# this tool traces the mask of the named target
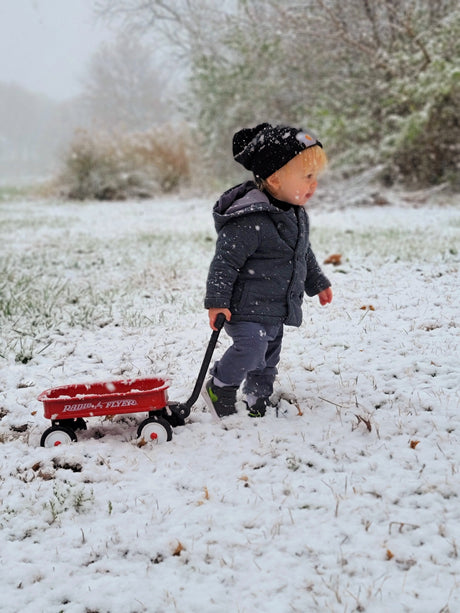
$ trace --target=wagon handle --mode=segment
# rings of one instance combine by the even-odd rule
[[[214,324],[216,328],[212,333],[209,341],[206,350],[197,379],[191,395],[185,403],[175,404],[171,404],[170,407],[171,411],[183,419],[187,418],[190,414],[191,408],[196,401],[200,393],[216,344],[221,330],[224,325],[226,318],[223,313],[219,313],[216,318]]]

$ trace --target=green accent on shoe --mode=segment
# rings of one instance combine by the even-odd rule
[[[265,416],[265,411],[262,412],[258,410],[255,410],[249,409],[248,414],[249,417],[252,418],[260,418]]]
[[[228,386],[218,387],[214,385],[212,378],[207,381],[207,382],[202,392],[206,404],[211,412],[215,414],[218,418],[227,416],[236,413],[236,409],[235,407],[237,388],[236,386]]]
[[[253,406],[248,406],[246,402],[248,412],[248,416],[252,418],[260,418],[265,416],[267,407],[272,406],[268,397],[259,397]]]
[[[214,391],[213,391],[211,387],[208,387],[207,390],[209,396],[212,402],[214,403],[218,401],[218,398]]]

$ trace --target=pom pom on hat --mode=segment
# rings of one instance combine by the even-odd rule
[[[234,159],[248,170],[253,172],[256,177],[265,179],[278,170],[293,158],[304,150],[316,145],[322,147],[321,143],[313,133],[300,129],[281,125],[273,126],[267,123],[262,123],[253,128],[245,128],[235,133],[233,139],[233,153]]]

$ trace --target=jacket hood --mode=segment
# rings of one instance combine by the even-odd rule
[[[252,181],[248,181],[231,188],[224,193],[215,204],[213,208],[213,216],[216,229],[218,232],[230,219],[251,213],[262,212],[280,213],[280,210],[271,203],[266,195],[258,189],[257,185]]]

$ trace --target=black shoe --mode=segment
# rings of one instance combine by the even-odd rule
[[[219,418],[234,414],[237,412],[235,406],[237,389],[239,387],[229,386],[220,387],[215,385],[211,377],[206,383],[204,388],[202,391],[202,395],[208,407],[213,414]]]
[[[256,400],[254,405],[250,406],[246,403],[247,408],[249,417],[256,418],[264,417],[266,413],[266,409],[272,405],[268,397],[261,397]]]

